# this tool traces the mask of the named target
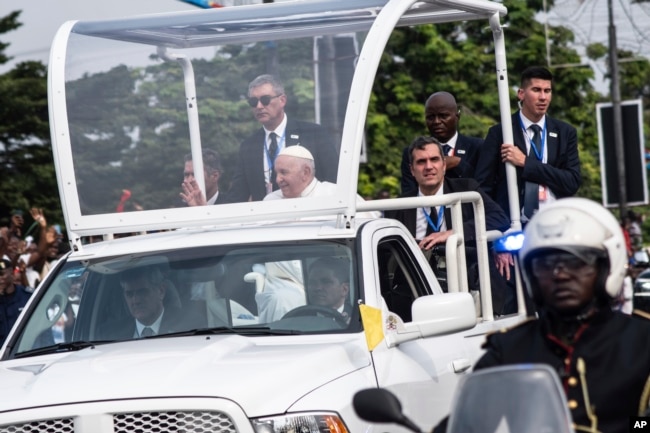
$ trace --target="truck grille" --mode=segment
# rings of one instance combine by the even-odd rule
[[[210,432],[235,433],[235,428],[231,420],[225,414],[217,412],[208,412],[197,411],[193,412],[153,412],[133,413],[115,414],[113,418],[114,420],[114,433],[140,433],[161,432],[206,433]]]
[[[74,433],[73,418],[63,418],[61,419],[55,419],[35,421],[19,424],[4,426],[0,426],[0,433]]]
[[[210,432],[223,433],[236,433],[236,429],[231,419],[225,413],[210,411],[175,411],[153,412],[123,413],[113,414],[113,433],[120,433],[206,433]],[[56,419],[42,420],[19,424],[0,426],[0,433],[74,433],[74,418],[68,418]]]

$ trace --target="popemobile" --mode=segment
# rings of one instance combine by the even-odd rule
[[[0,351],[0,432],[184,432],[277,433],[294,431],[331,433],[372,432],[379,428],[355,415],[351,400],[359,389],[386,387],[403,402],[414,422],[428,430],[448,413],[458,381],[469,373],[487,333],[524,321],[526,313],[519,285],[519,312],[497,317],[492,310],[487,243],[501,233],[486,232],[483,203],[478,192],[448,194],[442,197],[361,201],[357,195],[358,167],[368,155],[363,146],[367,109],[375,76],[388,39],[396,28],[482,19],[494,34],[496,82],[505,134],[512,136],[502,20],[507,11],[501,3],[484,0],[301,0],[97,21],[70,21],[61,26],[52,44],[48,82],[51,134],[59,189],[71,250],[36,289]],[[283,156],[313,161],[316,179],[326,185],[319,194],[273,200],[227,197],[256,166],[241,166],[243,142],[261,131],[264,112],[281,98],[288,120],[313,124],[316,134],[292,133],[278,139],[278,148],[304,147]],[[377,216],[378,211],[445,204],[459,228],[446,243],[447,291],[443,291],[424,255],[401,222]],[[470,202],[475,208],[480,291],[469,291],[460,205]],[[184,178],[193,177],[203,199],[217,174],[223,190],[215,204],[194,203],[180,187]],[[250,95],[249,83],[264,73],[283,78],[284,95]],[[328,139],[332,145],[334,160],[326,167],[313,141]],[[250,160],[263,160],[263,138],[251,142],[260,150]],[[330,302],[318,290],[335,292],[338,300]],[[384,426],[381,431],[405,431],[399,426]],[[208,150],[218,154],[219,168]]]

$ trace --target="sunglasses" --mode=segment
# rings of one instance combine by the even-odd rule
[[[283,95],[284,94],[279,94],[274,96],[266,95],[259,97],[261,98],[252,97],[248,98],[247,103],[252,107],[256,107],[261,101],[261,104],[265,107],[269,105],[272,100]]]
[[[537,277],[546,276],[555,272],[559,268],[572,275],[575,275],[585,267],[595,265],[596,257],[589,257],[588,262],[574,255],[567,253],[561,253],[559,254],[550,254],[540,257],[533,258],[531,262],[532,268],[532,273]]]

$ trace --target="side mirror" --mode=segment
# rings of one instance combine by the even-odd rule
[[[476,324],[477,320],[475,304],[471,294],[463,292],[457,293],[446,293],[434,295],[421,296],[414,301],[411,307],[413,322],[404,323],[399,317],[395,317],[396,330],[385,333],[385,340],[388,347],[394,347],[405,342],[462,331],[473,328]]]
[[[388,390],[380,388],[372,388],[359,391],[353,396],[353,406],[358,416],[362,419],[369,422],[384,423],[394,423],[403,426],[416,433],[421,433],[421,430],[408,418],[403,414],[401,404],[397,397]]]

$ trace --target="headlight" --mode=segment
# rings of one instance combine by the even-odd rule
[[[350,433],[342,420],[336,413],[301,413],[281,416],[253,419],[251,420],[256,433]]]
[[[639,286],[640,289],[644,291],[650,291],[650,281],[645,281],[647,282],[642,282]]]

